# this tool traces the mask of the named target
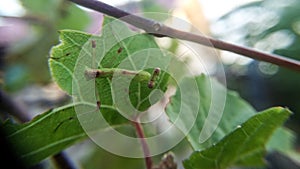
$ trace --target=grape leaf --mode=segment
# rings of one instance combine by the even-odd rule
[[[166,58],[157,45],[152,36],[145,34],[139,34],[130,30],[125,24],[120,21],[105,17],[103,26],[101,36],[92,35],[81,32],[69,30],[60,31],[61,44],[52,48],[49,63],[53,78],[62,89],[80,101],[85,101],[96,105],[96,100],[92,101],[89,97],[94,92],[99,102],[101,102],[100,110],[107,122],[112,124],[129,122],[125,118],[120,115],[120,105],[127,107],[132,104],[133,111],[128,113],[136,113],[136,110],[141,111],[146,111],[154,102],[148,99],[154,89],[158,89],[164,92],[166,90],[169,77],[170,76],[162,70],[153,88],[148,88],[148,81],[143,81],[131,80],[129,76],[124,75],[109,77],[94,78],[95,91],[89,91],[93,89],[85,87],[91,85],[90,81],[85,77],[87,69],[108,69],[121,68],[130,71],[144,71],[152,74],[156,67],[160,68],[163,70],[169,65],[166,59],[149,59],[154,55],[158,58]],[[127,83],[129,78],[131,83]],[[138,77],[131,77],[134,79]],[[155,99],[157,102],[159,99]]]
[[[50,156],[55,154],[87,137],[81,126],[77,118],[77,116],[74,110],[74,105],[69,105],[67,106],[51,110],[37,116],[31,121],[27,123],[23,124],[15,124],[10,121],[5,122],[2,127],[6,133],[6,137],[9,141],[14,149],[16,154],[25,164],[29,166],[33,165]]]
[[[242,166],[246,167],[255,166],[262,166],[264,163],[263,159],[265,151],[265,145],[272,134],[276,128],[280,127],[283,123],[288,118],[291,113],[288,109],[286,109],[279,107],[269,109],[257,114],[249,119],[238,128],[223,139],[215,145],[202,151],[195,152],[191,155],[189,159],[185,160],[183,164],[186,169],[223,169],[227,168],[231,166]]]

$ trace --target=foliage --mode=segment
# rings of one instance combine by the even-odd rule
[[[14,124],[10,121],[8,121],[2,126],[7,133],[7,137],[11,142],[16,153],[20,159],[30,166],[37,163],[51,155],[55,154],[86,137],[86,135],[81,127],[80,123],[77,119],[75,111],[72,105],[67,106],[48,111],[34,118],[30,123],[21,124]]]
[[[287,117],[288,111],[277,108],[255,115],[253,108],[231,91],[227,92],[227,100],[223,117],[219,126],[214,134],[206,143],[202,145],[198,143],[199,132],[210,107],[211,99],[211,83],[216,86],[217,91],[227,91],[224,87],[215,80],[211,81],[203,75],[196,78],[197,84],[200,90],[199,94],[201,98],[201,108],[195,125],[187,137],[189,141],[195,150],[202,150],[206,153],[211,151],[215,152],[220,150],[217,149],[235,146],[231,144],[223,144],[229,140],[234,140],[242,142],[247,142],[247,145],[259,143],[261,157],[263,156],[264,148],[267,141],[267,135],[271,135],[274,129],[279,126]],[[77,119],[73,105],[65,108],[61,108],[47,112],[36,118],[28,124],[16,126],[6,122],[6,127],[8,132],[8,136],[17,147],[16,148],[23,160],[28,161],[29,164],[33,164],[75,143],[86,136]],[[91,43],[87,43],[93,35],[70,30],[61,32],[61,39],[62,43],[52,49],[51,56],[49,61],[53,76],[57,83],[68,93],[72,95],[72,78],[75,78],[74,73],[76,60],[80,57],[80,51],[85,48],[84,44],[90,44],[87,50],[91,52],[84,56],[92,56],[93,49]],[[120,62],[136,50],[152,47],[158,48],[154,41],[147,35],[141,35],[137,34],[126,39],[106,51],[98,69],[105,68],[113,68],[117,66],[118,62],[114,65],[110,65],[108,61],[117,54],[119,48],[126,48],[127,52],[118,57]],[[106,78],[100,78],[97,87],[101,101],[100,110],[104,115],[111,125],[124,124],[129,122],[122,117],[116,109],[106,109],[107,105],[113,107],[114,103],[110,93],[105,94],[105,91],[112,91],[107,89],[111,87]],[[188,105],[185,110],[190,110],[188,103],[180,103],[180,94],[173,97],[170,105],[167,110],[169,116],[171,121],[175,121],[178,107],[182,104]],[[97,42],[106,42],[101,39],[113,34],[109,31],[113,29],[104,30],[101,37],[92,37]],[[146,93],[148,98],[149,89],[142,88],[138,90],[133,87],[129,89],[135,93],[140,92],[140,94]],[[232,156],[233,151],[228,150],[223,152],[221,158],[228,158]],[[261,164],[261,158],[250,159],[251,162],[244,164]],[[264,126],[265,130],[260,130],[264,136],[255,136],[257,128]],[[252,137],[242,137],[241,132],[245,130],[249,133],[254,132],[253,136],[249,134]],[[157,86],[164,90],[165,81],[160,81]],[[242,128],[236,129],[236,126],[240,125],[245,121]],[[33,146],[24,146],[27,142],[31,142]],[[211,154],[211,158],[217,158],[218,154]],[[148,109],[150,105],[149,103],[141,109]],[[137,81],[136,83],[143,83],[139,86],[145,86],[144,82]],[[135,97],[130,97],[132,102],[136,102]],[[98,43],[96,46],[106,46]],[[260,143],[261,137],[265,140]],[[49,136],[49,131],[54,132]],[[194,159],[195,154],[190,158]],[[149,43],[140,43],[145,41]],[[189,104],[195,104],[193,101]],[[27,139],[21,139],[26,136]],[[130,45],[125,43],[130,42]],[[87,59],[92,61],[92,58]],[[40,131],[47,131],[46,133]],[[216,144],[216,146],[210,147]],[[232,163],[228,163],[227,166]],[[101,51],[101,49],[96,50]]]
[[[226,136],[238,128],[241,124],[245,123],[248,119],[256,115],[257,113],[254,108],[250,105],[244,100],[235,92],[227,89],[215,79],[211,79],[204,75],[201,75],[196,78],[197,85],[199,89],[200,103],[201,103],[198,112],[195,123],[186,137],[194,150],[202,150],[206,148],[214,145]],[[226,95],[226,99],[225,106],[223,111],[222,118],[219,123],[212,136],[203,143],[199,143],[199,137],[204,126],[205,121],[212,106],[212,95],[213,95],[211,86],[214,86],[214,90],[219,94],[225,91]],[[280,128],[275,132],[276,136],[270,140],[270,144],[268,144],[269,150],[276,150],[280,149],[284,147],[285,150],[290,150],[292,149],[291,145],[294,138],[290,135],[293,135],[288,129],[284,128]],[[166,112],[172,122],[176,121],[180,110],[182,105],[186,106],[184,113],[190,114],[186,112],[193,110],[186,107],[195,107],[196,102],[189,102],[188,100],[185,102],[181,102],[181,96],[178,90],[177,93],[172,97],[171,102],[168,106]],[[183,123],[189,123],[189,118],[183,119]],[[186,79],[183,81],[192,80],[190,79]]]
[[[216,24],[227,29],[223,32],[216,32],[216,36],[261,50],[274,53],[283,56],[295,59],[300,60],[299,56],[300,48],[299,49],[300,41],[299,26],[300,16],[299,12],[300,1],[265,0],[251,3],[238,7],[222,17]],[[267,63],[254,61],[246,67],[246,72],[244,67],[240,68],[236,65],[228,65],[228,74],[232,74],[233,76],[228,76],[228,86],[233,89],[236,90],[258,109],[263,109],[272,105],[285,105],[295,112],[292,124],[293,128],[299,128],[298,122],[300,118],[299,114],[300,108],[298,102],[299,88],[295,87],[300,85],[300,78],[299,73]],[[263,90],[258,90],[252,85],[249,83],[259,84]],[[281,97],[284,95],[288,95],[290,97]],[[237,38],[232,38],[234,34]]]
[[[260,113],[252,117],[236,129],[236,130],[229,134],[221,141],[207,149],[202,151],[193,153],[188,160],[184,161],[184,165],[186,169],[199,169],[203,168],[208,169],[224,169],[233,166],[253,167],[254,166],[260,167],[265,164],[263,158],[265,151],[265,145],[269,138],[277,127],[281,126],[284,121],[288,118],[290,114],[289,110],[281,108],[273,108]]]
[[[173,77],[165,71],[168,66],[178,69],[178,73],[186,73],[171,60],[159,59],[169,57],[168,53],[163,52],[151,35],[136,32],[131,30],[127,25],[120,21],[105,17],[101,35],[95,35],[71,29],[82,29],[87,24],[85,14],[77,7],[60,0],[40,2],[36,1],[22,0],[23,6],[33,15],[46,16],[51,11],[57,11],[49,15],[49,23],[54,22],[55,29],[51,29],[49,34],[54,35],[54,30],[59,29],[60,44],[52,47],[48,61],[52,78],[59,87],[72,97],[74,103],[69,105],[50,110],[36,117],[30,122],[23,124],[16,124],[11,121],[7,121],[2,125],[18,156],[29,166],[33,165],[87,138],[87,134],[79,118],[91,112],[101,113],[110,126],[121,131],[132,129],[131,121],[163,98],[162,94],[155,95],[153,100],[153,91],[158,90],[166,92],[169,86],[176,85],[176,93],[168,99],[171,100],[166,107],[166,113],[171,123],[177,124],[179,113],[184,113],[184,118],[180,119],[181,124],[175,127],[186,133],[186,127],[191,119],[195,119],[195,123],[185,136],[193,151],[192,155],[183,162],[184,168],[189,169],[207,168],[220,169],[238,166],[243,167],[260,167],[264,165],[264,158],[267,153],[273,151],[280,151],[286,153],[293,153],[293,133],[282,125],[292,113],[286,108],[276,107],[257,113],[255,109],[235,92],[229,90],[215,79],[206,75],[197,75],[181,79],[175,83]],[[205,127],[207,118],[212,108],[223,112],[221,120],[210,137],[203,141],[200,137],[202,131]],[[183,96],[180,92],[189,81],[195,81],[198,91],[191,91],[184,93],[189,100],[182,100]],[[125,111],[125,115],[130,119],[124,118],[124,111],[119,108],[123,105],[132,105],[137,111],[133,112]],[[219,101],[220,93],[225,93],[226,103],[217,102],[217,107],[213,107],[214,101]],[[38,49],[44,52],[54,44],[55,35],[46,48]],[[105,130],[105,125],[98,124],[90,128]],[[152,52],[138,52],[151,49],[155,51],[155,60]],[[194,110],[197,110],[197,116],[189,116]],[[77,109],[85,110],[84,114],[78,114]],[[158,68],[144,67],[147,63]],[[73,14],[62,17],[66,11]],[[193,100],[193,95],[199,96],[199,100]],[[84,23],[77,23],[78,16]],[[45,3],[51,9],[45,9]],[[65,11],[65,5],[71,7]],[[114,79],[119,83],[115,87]],[[91,88],[80,88],[91,85]],[[127,100],[121,96],[129,96]],[[145,134],[147,129],[144,124]],[[140,62],[134,62],[136,58]],[[92,125],[93,119],[89,119]],[[156,69],[160,72],[155,74]],[[149,87],[151,81],[153,86]],[[46,35],[46,31],[41,34]],[[199,109],[194,109],[198,105]],[[70,29],[62,29],[66,27]]]
[[[90,69],[94,63],[88,63],[93,60],[93,55],[92,50],[103,52],[104,51],[103,55],[97,53],[97,54],[101,61],[98,67],[99,70],[106,68],[114,68],[118,67],[120,63],[124,63],[124,59],[138,51],[151,48],[158,48],[158,47],[151,36],[143,34],[135,34],[121,24],[122,32],[128,35],[128,38],[118,42],[118,36],[114,35],[116,30],[113,30],[109,27],[103,27],[102,37],[99,37],[79,32],[69,31],[61,31],[61,36],[62,44],[53,48],[51,54],[50,60],[49,61],[52,74],[55,80],[61,88],[71,95],[74,95],[74,90],[72,93],[72,81],[86,80],[84,79],[75,79],[79,77],[74,76],[76,69],[75,67],[79,59],[82,64],[91,65]],[[106,78],[96,78],[95,80],[97,91],[100,93],[97,93],[101,102],[100,110],[110,124],[129,122],[117,113],[118,111],[115,106],[112,90],[112,77],[108,77]],[[130,83],[129,90],[126,94],[128,93],[132,104],[140,111],[144,111],[149,108],[151,104],[148,98],[153,89],[148,89],[148,80],[144,81],[138,81]],[[156,82],[155,89],[160,89],[165,92],[166,88],[166,85],[168,81],[168,75],[161,73],[160,81]],[[133,62],[129,59],[131,70],[136,71],[141,71],[134,69],[141,66]],[[85,53],[82,57],[81,52],[83,48],[87,48],[91,53]],[[88,69],[84,68],[79,70],[83,76]],[[91,39],[95,42],[96,48],[92,49]],[[149,74],[153,72],[153,69],[148,69]],[[146,63],[151,62],[146,59]],[[109,47],[110,43],[114,46]],[[148,43],[140,43],[145,41]]]

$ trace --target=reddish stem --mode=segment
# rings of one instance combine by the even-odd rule
[[[140,123],[136,121],[134,121],[133,124],[136,130],[137,134],[137,135],[140,139],[141,142],[144,155],[145,162],[146,166],[147,169],[152,169],[152,163],[153,165],[152,161],[149,148],[147,142],[146,143],[144,132],[142,127]]]

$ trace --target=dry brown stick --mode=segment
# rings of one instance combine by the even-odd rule
[[[145,165],[146,165],[146,169],[152,169],[153,162],[151,157],[150,150],[147,143],[145,139],[145,137],[143,129],[141,125],[142,124],[136,121],[134,121],[133,124],[136,130],[137,134],[137,135],[139,138],[141,142],[142,147],[144,155]]]
[[[138,28],[145,30],[146,32],[158,37],[169,37],[194,42],[203,45],[231,52],[252,58],[258,60],[267,62],[275,64],[279,66],[285,67],[293,70],[300,71],[300,61],[295,60],[284,57],[277,55],[266,53],[260,51],[245,47],[226,42],[216,39],[209,37],[204,36],[182,31],[169,27],[158,22],[153,20],[135,15],[124,11],[117,8],[96,0],[69,0],[75,3],[82,6],[108,15],[122,20]]]
[[[0,107],[1,113],[7,113],[17,118],[20,122],[24,123],[30,121],[31,119],[26,112],[23,107],[18,104],[7,94],[4,91],[0,90]]]

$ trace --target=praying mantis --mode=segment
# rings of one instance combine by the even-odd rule
[[[111,68],[91,69],[87,69],[85,72],[85,76],[87,79],[88,80],[95,78],[111,78],[114,76],[134,76],[133,80],[137,82],[148,81],[148,88],[152,89],[155,85],[155,83],[159,76],[161,71],[160,69],[161,68],[155,67],[151,75],[149,72],[145,71],[135,71],[117,68]],[[92,40],[91,43],[93,51],[92,50],[93,59],[93,63],[95,59],[95,51],[94,51],[96,47],[96,41]],[[122,48],[121,47],[118,51],[118,53],[120,53]]]
[[[155,68],[154,69],[152,74],[146,71],[133,71],[124,69],[116,68],[110,68],[92,69],[87,69],[85,72],[85,77],[89,80],[95,78],[111,78],[114,76],[134,76],[133,80],[134,80],[137,82],[148,81],[148,88],[152,89],[155,85],[155,83],[158,78],[161,71],[159,67]]]

